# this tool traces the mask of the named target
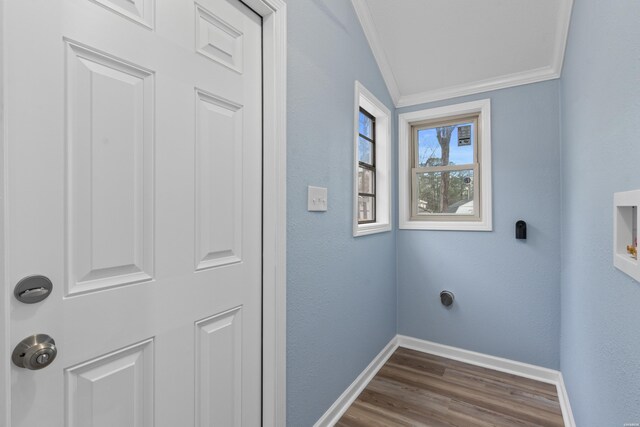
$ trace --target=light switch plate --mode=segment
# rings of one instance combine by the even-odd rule
[[[308,186],[308,211],[327,211],[327,207],[328,203],[327,198],[327,188],[320,187]]]

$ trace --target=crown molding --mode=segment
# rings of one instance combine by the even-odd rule
[[[353,7],[359,20],[381,73],[394,104],[397,104],[400,98],[400,92],[390,64],[379,40],[377,31],[374,24],[369,8],[365,0],[352,0]]]
[[[397,108],[422,104],[464,96],[517,86],[549,80],[560,78],[560,70],[557,70],[553,67],[549,66],[520,73],[516,73],[495,78],[474,82],[467,84],[414,94],[401,96],[396,103]]]

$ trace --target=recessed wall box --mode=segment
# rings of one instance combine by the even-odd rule
[[[640,264],[638,261],[637,242],[638,236],[637,230],[638,220],[638,208],[640,205],[640,190],[621,192],[614,194],[614,200],[613,223],[614,227],[613,250],[614,266],[639,282],[640,282]]]

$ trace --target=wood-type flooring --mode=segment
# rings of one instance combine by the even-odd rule
[[[541,382],[429,354],[399,347],[336,424],[339,427],[446,426],[470,427],[476,426],[563,426],[563,419],[555,385]]]

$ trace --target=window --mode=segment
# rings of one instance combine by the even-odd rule
[[[433,220],[453,220],[454,218],[475,219],[479,218],[479,193],[476,187],[479,180],[473,178],[478,176],[478,148],[479,143],[476,133],[478,115],[442,121],[429,122],[412,126],[412,150],[411,171],[412,177],[411,220],[419,220],[426,218]]]
[[[359,112],[358,161],[358,206],[357,215],[359,224],[374,223],[376,219],[375,211],[376,199],[375,177],[376,173],[375,150],[375,117],[360,107]]]
[[[391,193],[390,189],[391,163],[391,135],[390,110],[376,98],[357,81],[355,87],[354,153],[354,199],[353,236],[359,236],[391,230]]]
[[[402,114],[399,116],[400,136],[400,228],[438,230],[469,230],[488,231],[492,230],[491,209],[490,100],[486,100]]]

